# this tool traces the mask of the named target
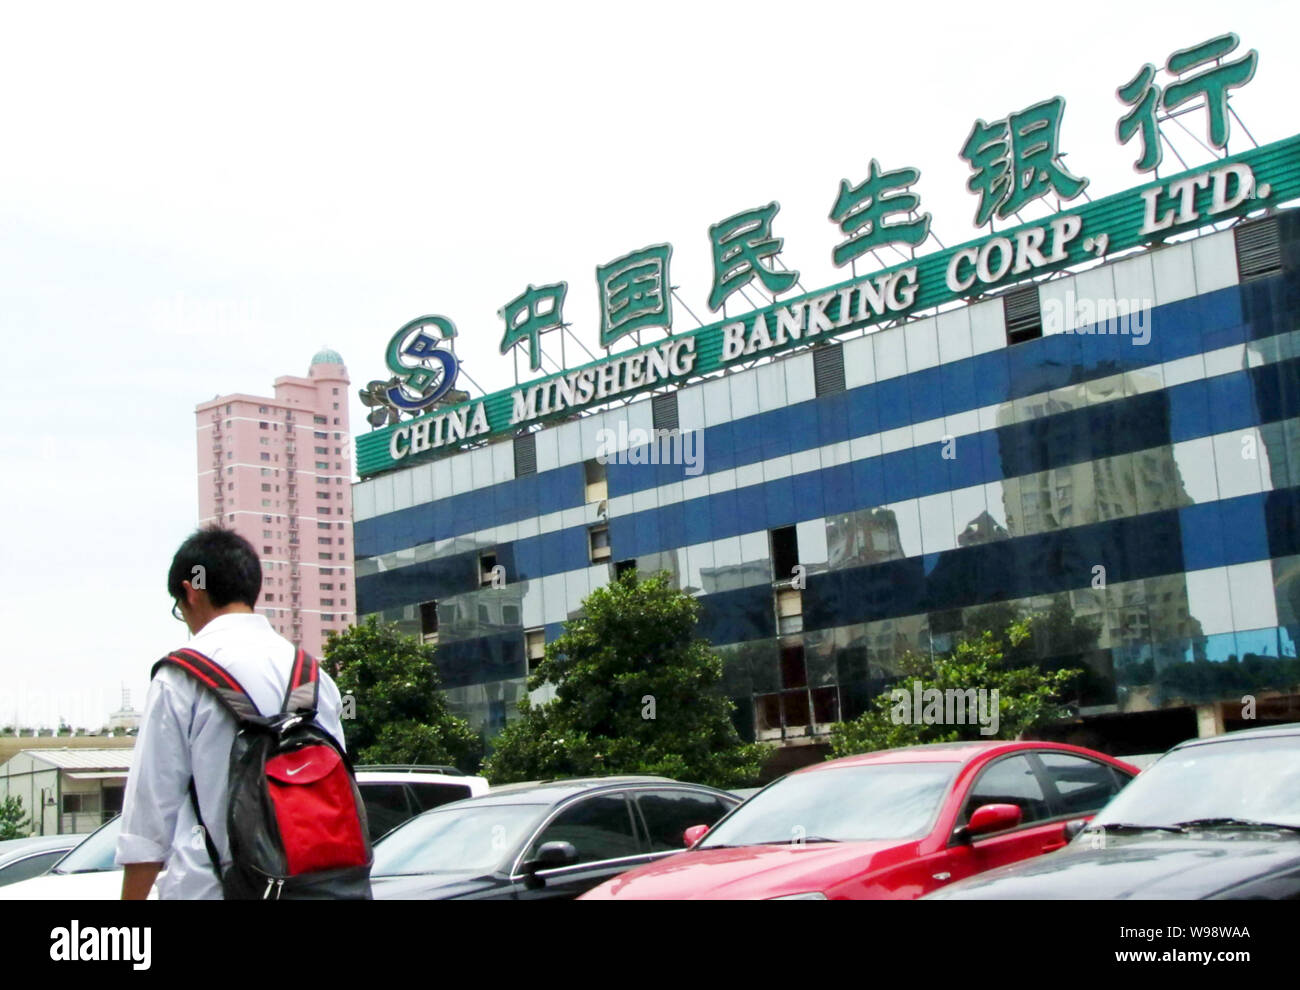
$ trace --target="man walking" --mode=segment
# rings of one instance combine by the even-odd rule
[[[160,899],[221,899],[223,895],[191,795],[191,780],[208,834],[224,868],[230,861],[227,823],[229,758],[237,730],[236,720],[209,690],[179,669],[165,664],[152,680],[126,787],[116,862],[124,867],[122,899],[145,899],[162,869],[167,869],[158,886]],[[261,567],[252,545],[233,531],[214,526],[195,531],[177,550],[168,572],[167,589],[174,601],[173,615],[185,623],[193,636],[187,645],[220,665],[238,681],[264,716],[277,713],[286,694],[296,653],[295,646],[274,631],[265,617],[253,612],[262,584]],[[343,745],[340,693],[323,669],[319,674],[318,725]]]

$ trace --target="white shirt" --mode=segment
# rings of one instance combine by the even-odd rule
[[[159,899],[222,899],[222,894],[188,792],[189,779],[194,778],[203,820],[226,868],[230,861],[227,826],[229,756],[237,728],[236,721],[211,692],[190,675],[170,665],[160,669],[151,683],[124,795],[121,832],[116,849],[116,863],[164,862],[166,871],[158,880]],[[243,686],[262,715],[278,713],[285,697],[296,647],[274,631],[261,614],[234,613],[217,616],[185,644],[220,664]],[[332,678],[321,668],[317,724],[343,745],[340,693]]]

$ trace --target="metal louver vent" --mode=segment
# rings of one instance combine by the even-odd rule
[[[1008,292],[1003,298],[1007,341],[1009,345],[1041,337],[1042,333],[1041,311],[1037,284]]]
[[[813,352],[815,394],[819,396],[845,391],[845,378],[843,348],[839,343],[834,345],[818,347]]]
[[[657,395],[652,398],[652,425],[655,430],[677,430],[679,425],[677,395],[675,391],[667,394]]]
[[[1257,221],[1238,225],[1235,229],[1235,240],[1239,280],[1244,283],[1277,275],[1282,272],[1282,260],[1277,217],[1269,217]]]
[[[532,474],[537,472],[536,441],[535,434],[529,433],[514,437],[514,472],[516,477]]]

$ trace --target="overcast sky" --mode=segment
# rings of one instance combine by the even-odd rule
[[[304,373],[322,344],[342,353],[353,381],[352,430],[367,429],[354,389],[385,373],[382,348],[401,323],[430,312],[455,320],[465,372],[490,391],[513,381],[497,310],[531,283],[570,282],[565,318],[593,351],[598,334],[594,267],[649,243],[672,243],[672,282],[704,322],[712,276],[707,227],[739,211],[779,201],[774,233],[786,239],[783,259],[810,291],[846,277],[830,261],[841,232],[827,218],[841,178],[860,183],[873,156],[886,168],[919,167],[918,194],[946,245],[974,237],[970,170],[957,155],[976,117],[991,121],[1058,93],[1067,100],[1060,147],[1095,199],[1136,185],[1137,146],[1116,143],[1117,89],[1145,63],[1229,30],[1260,52],[1257,74],[1232,103],[1261,145],[1296,133],[1300,67],[1293,53],[1300,17],[1293,3],[1073,3],[1036,14],[1010,4],[878,3],[693,3],[329,5],[11,4],[0,37],[0,307],[6,383],[0,394],[0,500],[6,531],[0,563],[0,724],[64,717],[91,727],[104,723],[124,683],[141,706],[152,661],[186,639],[164,590],[169,557],[198,520],[194,405],[229,391],[268,394],[276,375]],[[1249,147],[1235,122],[1230,151]],[[678,330],[695,324],[677,307]],[[1203,114],[1183,118],[1203,133]]]

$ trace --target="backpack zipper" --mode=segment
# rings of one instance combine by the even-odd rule
[[[285,882],[283,879],[268,878],[268,882],[262,898],[263,900],[270,899],[270,895],[273,887],[275,890],[275,899],[278,900],[281,898],[282,889]]]

